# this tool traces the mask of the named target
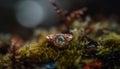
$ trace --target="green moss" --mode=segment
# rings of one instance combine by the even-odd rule
[[[46,31],[42,32],[41,36],[39,40],[40,41],[29,41],[29,42],[24,44],[24,46],[19,49],[18,54],[19,55],[22,57],[19,59],[21,62],[25,62],[25,61],[29,62],[33,61],[31,62],[43,63],[47,63],[53,61],[55,61],[57,65],[57,68],[60,69],[71,69],[72,66],[72,69],[80,69],[82,66],[83,65],[79,63],[82,63],[87,62],[84,60],[87,60],[88,63],[89,61],[88,62],[87,58],[82,57],[85,56],[90,56],[89,53],[86,53],[84,47],[84,46],[88,45],[89,41],[85,39],[84,40],[80,40],[80,39],[84,34],[84,29],[81,27],[77,27],[80,26],[77,22],[78,25],[73,25],[71,32],[73,33],[73,37],[72,41],[69,42],[65,47],[66,48],[58,48],[51,44],[46,40],[46,35],[56,33],[54,30],[54,32],[48,31],[50,32]],[[115,33],[110,33],[108,34],[103,34],[103,35],[99,37],[95,37],[95,41],[96,40],[98,44],[97,48],[97,52],[96,55],[101,56],[108,54],[109,54],[113,51],[120,51],[120,35],[119,35]],[[94,58],[91,59],[94,60]],[[94,34],[95,36],[95,33]],[[99,39],[100,38],[102,39]],[[96,58],[97,60],[97,57]]]
[[[87,55],[84,51],[85,51],[83,47],[87,45],[89,41],[83,40],[82,41],[78,38],[82,36],[83,35],[78,36],[78,33],[75,33],[75,30],[73,36],[74,36],[73,40],[67,45],[66,46],[66,47],[61,49],[57,48],[52,45],[51,46],[47,40],[46,42],[45,35],[43,35],[41,39],[38,42],[32,41],[24,45],[19,51],[19,55],[21,55],[22,62],[23,61],[24,61],[28,59],[29,59],[30,62],[31,60],[35,62],[44,63],[50,62],[52,61],[56,61],[58,69],[67,69],[71,67],[71,66],[76,69],[81,67],[80,62],[84,62],[83,61],[84,58],[80,58],[84,55]],[[120,36],[114,33],[110,33],[106,35],[104,35],[103,39],[99,40],[97,40],[99,44],[97,51],[98,49],[98,51],[96,55],[101,55],[101,56],[103,55],[110,54],[110,52],[114,50],[115,51],[120,51]],[[89,56],[89,53],[88,55]]]
[[[59,69],[64,69],[68,68],[73,65],[73,69],[75,67],[79,67],[79,63],[81,59],[80,57],[82,56],[82,51],[83,53],[82,47],[88,44],[88,42],[86,41],[80,41],[79,38],[81,35],[79,37],[79,34],[77,33],[72,34],[74,35],[74,37],[72,41],[69,41],[71,42],[67,45],[66,46],[66,47],[61,49],[57,48],[52,45],[48,44],[50,43],[46,41],[45,36],[46,35],[42,36],[42,37],[38,42],[32,41],[28,43],[25,44],[19,51],[19,55],[21,55],[21,60],[24,61],[28,59],[29,59],[30,62],[32,60],[35,61],[42,63],[46,63],[52,61],[57,61],[57,65]]]

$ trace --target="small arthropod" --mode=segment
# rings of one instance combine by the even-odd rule
[[[46,39],[57,47],[61,48],[65,46],[67,43],[68,45],[68,42],[72,40],[73,36],[70,34],[54,34],[46,36]]]

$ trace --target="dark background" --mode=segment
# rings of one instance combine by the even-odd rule
[[[114,14],[120,16],[120,1],[118,0],[68,0],[68,1],[70,5],[69,4],[69,9],[71,12],[75,10],[79,9],[85,6],[86,7],[88,7],[88,10],[86,14],[88,14],[92,16],[96,15],[100,13],[106,16],[106,17],[111,15]],[[17,33],[22,31],[27,32],[29,32],[27,31],[33,28],[26,28],[20,25],[17,21],[15,15],[14,7],[17,1],[20,1],[18,0],[0,0],[0,33]],[[57,2],[61,1],[59,2],[64,2],[64,0],[60,0]],[[46,24],[50,25],[48,24],[52,25],[49,23],[45,23],[46,26]]]

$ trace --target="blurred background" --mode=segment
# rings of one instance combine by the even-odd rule
[[[53,26],[54,25],[58,24],[59,20],[59,18],[57,14],[53,8],[49,0],[0,0],[0,33],[10,33],[14,34],[16,33],[20,34],[22,31],[22,34],[26,34],[26,33],[30,35],[31,33],[32,35],[32,29],[39,27],[44,27],[44,28]],[[86,11],[85,16],[88,15],[92,17],[93,19],[98,20],[103,16],[107,18],[107,17],[112,16],[119,19],[118,20],[119,22],[120,10],[120,4],[119,0],[56,0],[57,4],[59,4],[63,9],[68,10],[71,12],[81,8],[86,7],[88,8],[87,13]]]

